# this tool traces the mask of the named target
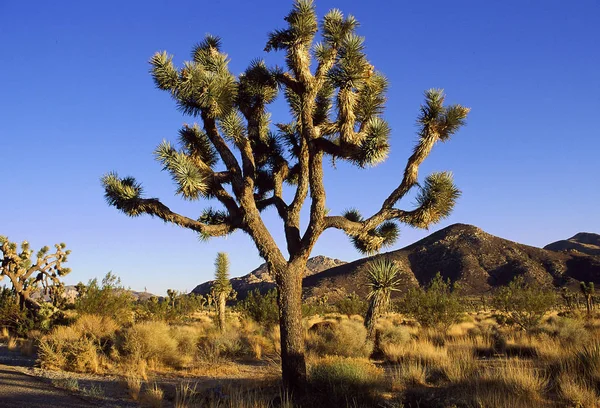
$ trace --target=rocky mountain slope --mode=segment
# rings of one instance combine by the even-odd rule
[[[555,251],[576,251],[583,254],[596,256],[600,256],[600,234],[586,233],[582,232],[566,240],[562,240],[554,242],[545,246],[544,249]]]
[[[526,279],[550,286],[575,286],[580,280],[600,282],[600,258],[579,253],[556,252],[517,243],[491,235],[474,226],[462,224],[454,224],[402,249],[359,260],[333,268],[305,279],[304,284],[307,296],[320,296],[327,293],[330,298],[332,293],[349,292],[365,293],[365,271],[368,260],[380,257],[390,258],[402,268],[402,287],[427,284],[439,271],[443,277],[459,283],[465,293],[474,294],[484,293],[495,287],[506,284],[518,275],[523,274]]]
[[[517,275],[524,275],[526,279],[548,286],[571,286],[575,288],[581,280],[600,283],[600,257],[588,255],[580,251],[558,252],[521,244],[491,235],[472,225],[455,224],[436,232],[421,240],[401,249],[348,263],[321,256],[309,259],[308,270],[303,283],[306,297],[327,296],[330,302],[351,292],[366,295],[366,269],[369,260],[379,257],[389,258],[398,264],[402,270],[400,290],[419,285],[426,285],[439,271],[444,278],[458,282],[466,294],[482,294],[495,287],[507,284]],[[248,291],[257,288],[265,290],[275,286],[264,264],[248,275],[230,280],[242,299]],[[578,242],[590,246],[597,242],[584,236],[597,234],[577,234]],[[196,287],[193,292],[204,294],[209,292],[212,282],[207,282]]]
[[[233,288],[238,294],[237,299],[244,299],[249,292],[255,289],[259,289],[262,293],[276,286],[274,279],[268,272],[266,262],[248,274],[240,277],[230,279]],[[323,271],[347,263],[337,259],[330,258],[323,256],[316,256],[308,260],[305,275],[307,277]],[[210,292],[213,281],[208,281],[197,286],[191,293],[206,295]]]

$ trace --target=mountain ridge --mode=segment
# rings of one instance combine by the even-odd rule
[[[322,255],[309,259],[308,272],[303,280],[304,294],[308,298],[326,296],[330,301],[353,292],[366,296],[366,267],[370,260],[383,257],[393,260],[401,269],[400,293],[407,288],[426,285],[439,271],[443,278],[458,283],[465,294],[481,294],[508,283],[517,275],[523,275],[526,279],[548,287],[576,286],[580,280],[600,283],[600,258],[580,252],[559,252],[527,245],[492,235],[475,226],[467,224],[454,224],[437,231],[403,248],[349,262],[333,260]],[[268,275],[265,263],[246,276],[231,279],[234,288],[242,288],[245,282],[250,289],[267,290],[275,286],[273,279],[265,280]],[[209,293],[211,282],[205,282],[194,289],[193,293]],[[244,287],[241,294],[242,299],[247,292]],[[583,239],[592,239],[587,235]],[[321,264],[315,269],[314,264]]]

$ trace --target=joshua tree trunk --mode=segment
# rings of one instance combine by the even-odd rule
[[[379,303],[378,299],[373,299],[369,304],[367,312],[365,316],[365,326],[367,330],[367,340],[371,341],[375,341],[376,334],[375,329],[375,324],[380,313]]]
[[[217,309],[218,319],[218,323],[220,331],[224,331],[225,327],[225,310],[227,294],[225,293],[219,293],[218,298],[216,303]]]
[[[278,283],[278,300],[280,312],[281,349],[282,367],[282,378],[284,387],[297,393],[303,391],[306,381],[306,370],[304,338],[304,332],[302,322],[302,280],[304,272],[304,268],[300,266],[294,266],[290,265],[287,270],[276,274]]]

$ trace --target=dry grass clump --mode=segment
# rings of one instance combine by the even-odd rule
[[[306,337],[306,345],[309,352],[322,356],[326,355],[348,357],[367,357],[373,352],[373,344],[367,341],[367,331],[362,322],[348,319],[343,319],[336,323],[330,321],[330,323],[309,331]]]
[[[131,358],[144,360],[153,365],[159,364],[176,365],[180,362],[180,355],[178,351],[178,342],[171,334],[169,324],[159,321],[149,321],[135,324],[124,332],[121,347],[125,354],[131,356]]]
[[[114,340],[119,327],[111,318],[92,315],[82,315],[72,326],[57,326],[48,334],[40,338],[38,347],[40,364],[43,368],[81,372],[99,372],[101,368],[106,368],[105,360],[98,355]]]
[[[562,400],[571,407],[596,407],[600,406],[600,398],[594,389],[584,382],[577,380],[571,373],[563,373],[558,377],[557,384],[558,392]]]
[[[404,345],[388,344],[382,346],[382,351],[387,361],[392,363],[399,364],[416,361],[421,363],[426,366],[435,367],[442,367],[448,364],[448,353],[446,348],[434,345],[431,341],[415,339]]]
[[[79,372],[87,372],[98,373],[100,366],[100,361],[98,355],[98,347],[95,341],[88,337],[75,326],[57,326],[47,335],[40,340],[38,348],[38,360],[42,368],[54,370],[63,370]]]
[[[508,394],[514,395],[528,401],[540,401],[541,395],[548,387],[548,378],[541,372],[525,362],[519,359],[503,360],[497,367],[491,367],[486,370],[476,379],[477,388],[477,395],[494,395],[496,391],[490,392],[489,388],[498,388]]]
[[[128,392],[130,396],[134,401],[138,401],[140,396],[142,385],[143,383],[142,378],[134,374],[129,374],[124,377],[124,382]]]
[[[19,343],[17,339],[17,338],[9,336],[7,342],[7,347],[9,351],[17,351],[19,348]]]
[[[420,361],[413,361],[395,366],[391,378],[391,383],[392,391],[401,391],[407,388],[426,384],[427,372],[427,368]]]
[[[158,408],[162,407],[163,405],[164,391],[155,383],[145,389],[143,394],[141,398],[141,404],[143,407]]]
[[[3,327],[1,328],[0,329],[0,341],[7,341],[9,337],[9,331],[7,327]]]
[[[384,386],[384,370],[371,363],[368,359],[328,356],[310,361],[308,373],[309,381],[318,394],[315,398],[328,406],[345,406],[372,400],[376,391]]]
[[[80,333],[86,337],[97,342],[101,347],[105,345],[105,343],[115,338],[115,334],[120,327],[112,318],[105,316],[101,316],[90,314],[85,314],[80,316],[72,327],[73,327],[75,331]]]
[[[449,352],[449,357],[441,368],[442,373],[447,380],[453,383],[457,383],[469,381],[475,376],[479,366],[477,361],[474,356],[473,351],[468,349],[457,349]]]

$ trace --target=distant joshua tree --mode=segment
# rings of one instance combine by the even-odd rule
[[[337,215],[328,215],[324,182],[324,162],[342,160],[361,168],[373,166],[385,160],[389,150],[390,128],[382,116],[386,99],[387,79],[366,59],[364,39],[356,34],[357,20],[334,9],[327,13],[319,25],[312,0],[297,0],[285,19],[287,27],[270,32],[265,51],[284,51],[287,68],[269,68],[262,60],[255,60],[237,77],[228,69],[228,56],[223,52],[220,39],[209,35],[192,49],[192,60],[178,70],[167,52],[156,53],[151,59],[151,72],[157,87],[171,94],[181,112],[198,118],[201,124],[185,125],[179,132],[180,149],[165,140],[155,151],[156,158],[175,181],[177,194],[188,200],[217,199],[222,209],[206,208],[199,216],[187,217],[173,211],[156,198],[144,198],[142,186],[132,177],[120,177],[115,173],[108,173],[102,178],[107,202],[131,217],[147,214],[197,232],[202,239],[227,235],[240,230],[250,236],[277,284],[280,314],[282,375],[285,387],[301,392],[306,378],[304,334],[302,323],[302,281],[311,252],[320,235],[327,229],[338,229],[347,234],[360,252],[373,253],[394,243],[398,236],[398,222],[424,229],[449,215],[459,195],[449,172],[433,173],[419,183],[418,170],[437,142],[449,140],[465,123],[469,109],[459,105],[445,105],[443,90],[427,90],[418,118],[418,141],[402,173],[398,171],[398,183],[374,214],[365,218],[356,210]],[[281,249],[263,221],[262,212],[273,207],[282,221],[287,251]],[[290,109],[291,117],[273,125],[267,109],[281,90]],[[412,189],[416,189],[416,209],[401,210],[396,204]],[[308,226],[301,228],[301,210],[307,199],[310,203]]]
[[[34,312],[38,311],[41,306],[39,302],[30,297],[35,290],[42,289],[45,295],[49,295],[55,304],[59,303],[57,297],[61,292],[63,285],[60,278],[70,273],[70,269],[63,266],[67,261],[70,250],[65,250],[67,244],[61,243],[55,245],[55,253],[50,253],[49,247],[45,246],[38,251],[34,260],[32,257],[34,252],[27,241],[23,241],[19,248],[17,244],[9,241],[7,237],[0,235],[0,252],[2,256],[0,260],[0,280],[7,276],[19,300],[19,305],[22,310],[26,308]]]
[[[580,290],[584,297],[585,303],[588,316],[590,316],[594,307],[594,301],[593,297],[595,292],[594,282],[590,282],[586,284],[585,282],[580,282]]]
[[[223,332],[225,325],[225,309],[227,298],[231,295],[232,287],[229,278],[229,260],[227,254],[223,252],[219,252],[215,261],[215,280],[212,289],[215,299],[215,304],[217,312],[219,329]]]
[[[387,259],[380,258],[373,261],[369,264],[368,275],[368,286],[370,290],[367,297],[369,301],[369,305],[365,319],[365,325],[367,329],[369,340],[375,340],[375,327],[376,321],[381,314],[389,311],[391,300],[391,293],[396,290],[399,283],[399,276],[400,270],[396,264],[392,261]]]

